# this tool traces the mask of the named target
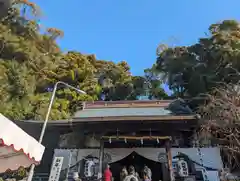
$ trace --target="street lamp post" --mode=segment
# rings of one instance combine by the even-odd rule
[[[85,94],[87,93],[83,91],[68,84],[64,82],[60,81],[56,83],[53,90],[51,98],[49,104],[47,112],[45,118],[43,126],[41,132],[38,142],[41,143],[42,143],[43,138],[45,133],[46,128],[49,118],[49,117],[52,107],[56,93],[57,89],[59,84],[61,84],[72,89],[81,94]],[[35,166],[36,165],[32,164],[30,169],[29,174],[27,181],[32,181],[32,180],[34,173]]]

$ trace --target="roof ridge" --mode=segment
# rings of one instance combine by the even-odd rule
[[[85,109],[102,108],[130,108],[147,107],[168,107],[171,102],[173,102],[173,100],[163,100],[151,101],[153,100],[147,101],[142,101],[137,100],[133,101],[97,101],[85,102]]]

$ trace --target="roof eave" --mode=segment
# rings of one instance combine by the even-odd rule
[[[88,117],[78,118],[80,117],[64,120],[59,120],[51,121],[49,120],[48,124],[52,125],[59,124],[63,125],[65,124],[74,123],[78,123],[97,122],[105,122],[112,121],[110,122],[121,121],[155,121],[159,122],[166,121],[177,121],[181,122],[182,121],[186,121],[197,120],[197,116],[195,115],[168,115],[164,116],[119,116],[101,117]],[[43,124],[44,121],[25,120],[24,120],[20,122],[28,123],[39,124]]]
[[[182,121],[191,120],[195,120],[197,119],[196,115],[183,115],[181,116],[177,115],[155,116],[157,115],[151,116],[147,115],[149,116],[118,116],[100,117],[93,117],[79,118],[74,118],[73,117],[72,122],[96,122],[113,121],[172,121]]]

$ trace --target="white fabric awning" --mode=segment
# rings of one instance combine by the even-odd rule
[[[36,140],[25,132],[19,127],[0,113],[0,173],[4,172],[9,169],[14,170],[18,169],[21,166],[25,167],[29,167],[32,164],[39,164],[42,158],[44,151],[45,147],[37,142]]]

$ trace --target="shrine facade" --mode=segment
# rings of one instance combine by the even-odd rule
[[[215,147],[203,148],[199,148],[197,144],[198,140],[196,134],[196,132],[199,127],[199,117],[193,113],[190,109],[179,100],[173,101],[167,101],[107,101],[88,102],[84,103],[83,109],[77,112],[71,120],[61,120],[49,122],[47,131],[43,141],[46,151],[42,163],[37,169],[38,174],[44,173],[51,177],[57,178],[55,171],[53,174],[54,159],[61,158],[61,167],[58,176],[60,180],[70,179],[77,175],[83,180],[88,178],[97,179],[101,178],[107,163],[110,164],[113,175],[115,181],[120,181],[119,174],[123,166],[134,165],[139,173],[144,165],[148,165],[151,169],[153,173],[153,180],[161,180],[166,181],[170,180],[181,179],[181,173],[190,176],[194,176],[196,180],[211,181],[210,177],[215,177],[217,172],[223,167],[219,149]],[[41,123],[33,121],[31,123],[31,130],[36,137],[41,127]],[[187,165],[187,169],[180,172],[178,166],[180,160],[184,160]],[[21,123],[24,128],[28,127]],[[50,166],[48,165],[52,165],[52,171]]]

